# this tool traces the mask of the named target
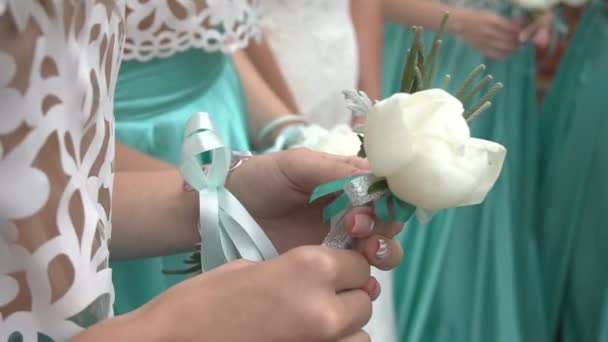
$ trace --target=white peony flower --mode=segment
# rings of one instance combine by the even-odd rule
[[[561,0],[561,4],[562,3],[568,6],[574,7],[578,7],[582,6],[587,3],[587,0]]]
[[[514,5],[523,9],[531,11],[541,11],[550,9],[555,6],[561,1],[558,0],[513,0]]]
[[[292,146],[294,148],[303,147],[322,152],[344,156],[355,156],[359,151],[361,143],[356,133],[347,125],[341,124],[329,130],[317,125],[310,125],[302,128],[302,132],[303,140]]]
[[[481,203],[494,184],[501,171],[506,152],[504,147],[493,142],[470,137],[470,129],[462,115],[464,110],[461,102],[450,94],[440,89],[431,89],[411,94],[399,93],[375,104],[373,109],[368,115],[365,130],[364,146],[372,170],[375,175],[386,178],[390,189],[397,197],[424,210],[433,211],[451,207],[471,205]]]

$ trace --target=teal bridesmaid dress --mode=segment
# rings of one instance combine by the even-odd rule
[[[457,37],[444,35],[438,75],[452,74],[449,90],[453,93],[477,64],[484,64],[496,80],[504,83],[504,88],[493,101],[493,106],[471,125],[472,136],[495,141],[504,145],[508,151],[502,174],[482,205],[444,210],[436,215],[429,224],[422,224],[413,219],[400,236],[406,256],[394,274],[396,319],[400,341],[444,341],[481,342],[546,341],[546,325],[535,233],[538,147],[538,118],[535,99],[535,64],[532,46],[527,46],[517,51],[507,61],[497,61],[489,59]],[[385,96],[398,91],[403,68],[404,57],[413,37],[408,28],[388,22],[385,28],[385,63],[384,76]],[[434,33],[428,31],[425,35],[425,45],[430,46]],[[444,77],[437,77],[436,86],[441,86]]]
[[[123,63],[120,70],[115,99],[116,134],[118,141],[144,153],[173,164],[179,163],[185,123],[192,114],[203,111],[211,115],[225,143],[234,150],[249,151],[245,110],[239,79],[230,56],[222,53],[211,53],[200,50],[191,49],[185,52],[178,53],[168,58],[158,58],[147,62],[129,61]],[[164,275],[160,272],[164,269],[182,269],[185,255],[151,258],[112,263],[114,285],[116,294],[115,307],[116,314],[128,312],[142,305],[174,284],[188,277],[186,276]]]
[[[543,208],[542,220],[539,226],[539,243],[545,280],[544,282],[551,336],[556,340],[567,342],[608,342],[608,185],[605,180],[608,175],[608,79],[608,5],[598,2],[590,5],[586,10],[546,98],[542,113],[541,129],[543,156],[541,166],[541,204]]]

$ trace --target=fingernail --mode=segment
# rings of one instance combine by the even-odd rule
[[[351,232],[354,234],[366,234],[372,231],[374,227],[375,223],[375,222],[370,216],[361,214],[357,214],[359,215],[356,215],[354,221],[354,225]]]
[[[378,238],[378,248],[376,252],[376,257],[381,260],[385,259],[388,257],[389,253],[388,244],[385,240],[380,238],[379,240]]]
[[[371,277],[368,284],[367,289],[369,295],[372,300],[372,301],[376,300],[379,296],[381,292],[381,287],[378,281],[373,277]]]

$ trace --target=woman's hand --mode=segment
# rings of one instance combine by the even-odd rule
[[[367,161],[356,157],[339,157],[303,149],[296,149],[283,152],[255,157],[245,162],[231,174],[228,180],[227,186],[243,204],[266,232],[279,251],[284,252],[299,245],[319,245],[328,232],[330,224],[322,220],[322,210],[328,201],[309,204],[310,195],[317,186],[337,179],[362,173],[369,172]],[[393,237],[402,230],[403,224],[396,222],[384,222],[376,219],[372,207],[353,208],[345,217],[345,225],[354,239],[354,248],[363,253],[371,264],[382,269],[390,269],[397,266],[403,254],[400,244]]]
[[[470,10],[466,9],[458,12],[458,23],[460,26],[460,36],[471,45],[478,49],[485,55],[491,58],[500,60],[508,57],[522,45],[519,39],[518,39],[522,29],[521,25],[517,20],[510,18],[501,16],[491,11],[481,10]]]
[[[546,49],[549,47],[551,40],[551,34],[554,17],[552,10],[548,10],[541,15],[537,17],[528,25],[523,29],[519,35],[519,40],[523,43],[531,40],[537,48],[542,49]]]
[[[280,341],[347,341],[360,342],[369,341],[369,336],[361,330],[372,314],[372,301],[378,297],[380,288],[376,280],[370,276],[370,265],[359,253],[316,246],[307,246],[294,249],[274,259],[259,263],[240,260],[225,265],[176,285],[137,311],[97,325],[78,337],[75,341],[130,340],[163,341],[249,341],[253,342]]]

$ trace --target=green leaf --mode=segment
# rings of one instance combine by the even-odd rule
[[[386,179],[380,179],[369,186],[368,190],[368,194],[372,194],[385,191],[389,189],[388,184]]]
[[[360,149],[357,155],[358,157],[362,158],[366,158],[366,153],[364,147],[364,136],[361,134],[357,134],[359,139],[361,143]]]

